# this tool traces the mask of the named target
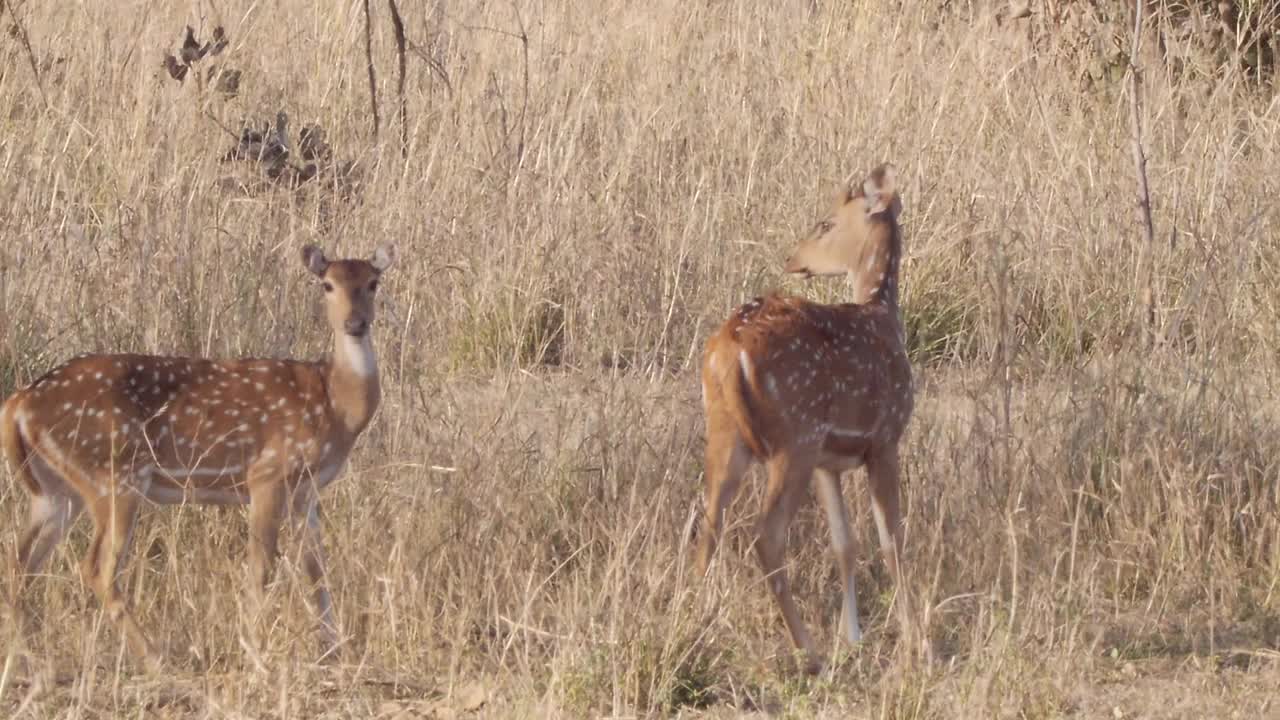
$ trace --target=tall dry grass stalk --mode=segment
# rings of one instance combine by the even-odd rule
[[[986,17],[962,3],[516,2],[448,3],[401,4],[408,49],[407,113],[384,112],[380,145],[372,141],[361,3],[264,3],[241,7],[128,3],[7,3],[30,37],[39,85],[17,40],[0,41],[0,386],[6,392],[75,352],[119,350],[222,355],[313,355],[325,349],[324,330],[295,252],[306,241],[344,255],[395,238],[405,259],[385,288],[379,329],[385,404],[325,505],[331,579],[349,646],[338,671],[313,668],[305,588],[288,558],[279,571],[277,621],[263,653],[241,646],[244,513],[204,508],[152,513],[143,520],[127,582],[139,616],[172,660],[171,676],[138,676],[71,565],[86,542],[77,531],[33,592],[46,620],[35,651],[58,667],[62,682],[21,709],[32,716],[399,717],[468,710],[497,717],[772,714],[835,717],[1257,716],[1274,710],[1280,625],[1276,421],[1280,251],[1275,244],[1280,129],[1270,87],[1180,58],[1165,66],[1145,42],[1144,135],[1158,246],[1152,256],[1157,325],[1166,342],[1150,352],[1137,342],[1141,283],[1124,72],[1095,41],[1108,26],[1076,18],[1056,29],[1036,3],[1028,20]],[[709,579],[692,576],[685,532],[700,495],[701,425],[695,366],[705,335],[738,303],[773,286],[837,301],[839,283],[802,286],[780,278],[781,257],[844,180],[885,159],[904,175],[904,308],[920,385],[918,410],[903,444],[910,580],[945,660],[927,672],[901,663],[860,476],[846,483],[866,557],[859,578],[868,643],[854,650],[831,643],[835,670],[818,680],[799,679],[749,547],[751,513],[739,510]],[[296,191],[264,181],[252,166],[217,162],[242,118],[271,118],[283,108],[296,123],[321,122],[338,157],[357,162],[362,192],[351,202],[316,182]],[[793,527],[792,577],[809,622],[834,639],[840,593],[818,513],[810,507]],[[187,25],[224,25],[233,43],[220,58],[244,73],[235,99],[169,79],[159,62]],[[387,7],[370,4],[380,97],[393,98],[395,41]],[[26,498],[11,482],[0,490],[8,538],[23,522]],[[23,688],[9,685],[0,703],[17,710]],[[397,118],[410,118],[403,160]]]

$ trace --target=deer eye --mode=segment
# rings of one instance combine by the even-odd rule
[[[828,220],[825,220],[818,223],[817,228],[818,233],[823,234],[830,232],[834,227],[832,222]]]
[[[322,284],[323,290],[328,293],[333,291],[334,287],[329,281],[324,281]]]

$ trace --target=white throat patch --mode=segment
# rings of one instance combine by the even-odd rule
[[[338,348],[341,355],[341,363],[359,377],[366,378],[374,376],[377,372],[376,359],[369,335],[367,334],[359,338],[344,334],[340,337]]]

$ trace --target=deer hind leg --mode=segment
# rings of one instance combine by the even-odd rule
[[[902,571],[903,544],[900,499],[900,473],[898,452],[896,446],[869,455],[867,467],[872,499],[872,509],[881,545],[883,559],[895,584],[897,609],[905,642],[912,643],[916,638],[916,620],[913,609],[911,595]],[[930,655],[927,640],[921,638],[926,655]]]
[[[325,556],[322,529],[318,512],[318,499],[314,492],[305,492],[295,500],[293,518],[295,525],[300,532],[302,566],[311,587],[311,602],[320,623],[318,634],[320,657],[322,661],[332,661],[339,658],[338,632],[333,613],[332,602],[325,575]]]
[[[699,571],[705,575],[715,552],[723,526],[725,512],[737,493],[751,460],[750,454],[735,431],[726,427],[716,427],[709,422],[708,438],[705,454],[704,470],[706,487],[705,518],[699,544],[698,559]]]
[[[31,580],[43,568],[52,552],[63,539],[83,509],[83,502],[63,475],[36,453],[30,453],[28,457],[28,468],[38,485],[38,490],[31,498],[28,524],[18,542],[13,582],[10,587],[10,597],[15,627],[19,638],[28,643],[34,637],[37,626],[25,595]],[[10,655],[32,678],[33,688],[42,684],[42,670],[29,664],[29,658],[14,655],[16,646],[11,649]]]
[[[128,602],[118,586],[118,576],[124,568],[122,560],[129,546],[139,510],[140,496],[133,491],[106,494],[92,502],[90,509],[95,528],[94,536],[89,549],[81,564],[81,576],[94,591],[111,621],[119,625],[132,652],[151,670],[157,670],[160,662],[141,627],[131,613]],[[105,479],[102,486],[110,487]]]
[[[40,486],[40,493],[32,496],[28,525],[19,541],[17,553],[17,577],[13,587],[15,597],[44,565],[53,549],[58,545],[83,510],[83,502],[64,478],[39,456],[32,453],[29,460],[30,470]]]
[[[23,532],[18,545],[14,580],[11,586],[11,602],[20,631],[27,636],[35,629],[28,623],[31,614],[23,599],[24,592],[31,580],[43,567],[51,553],[63,539],[83,509],[83,503],[76,494],[56,495],[47,492],[32,497],[27,528]]]
[[[778,605],[795,646],[807,655],[806,671],[813,674],[821,671],[823,663],[806,628],[793,598],[785,565],[788,526],[805,495],[812,476],[813,466],[805,462],[793,462],[785,453],[769,460],[769,478],[756,546],[758,558],[770,589]]]
[[[826,512],[833,550],[843,585],[843,611],[849,643],[859,643],[862,636],[859,622],[854,573],[856,560],[856,549],[850,527],[848,512],[840,488],[839,474],[825,469],[818,469],[815,473],[818,494]]]

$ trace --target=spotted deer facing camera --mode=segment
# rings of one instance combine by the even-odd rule
[[[395,258],[390,245],[378,249],[370,260],[328,260],[318,248],[309,245],[301,251],[305,267],[321,279],[334,345],[332,358],[318,362],[249,359],[230,360],[132,355],[92,355],[71,360],[13,394],[0,409],[0,433],[11,470],[31,494],[29,525],[20,538],[12,600],[23,625],[22,590],[86,507],[94,523],[94,536],[81,565],[82,579],[94,590],[111,619],[120,624],[131,650],[154,669],[159,660],[116,583],[141,504],[247,504],[249,508],[249,608],[260,610],[276,553],[279,529],[286,518],[301,530],[302,561],[320,623],[321,652],[328,656],[336,651],[337,633],[324,576],[323,542],[317,513],[318,493],[340,474],[355,441],[369,423],[381,400],[378,371],[370,336],[377,282]]]
[[[827,519],[844,587],[844,611],[849,641],[861,641],[854,582],[855,550],[839,482],[842,471],[866,466],[884,560],[897,586],[897,603],[905,639],[913,637],[913,616],[900,565],[902,549],[898,444],[913,410],[911,375],[898,308],[898,276],[902,245],[898,220],[901,208],[892,165],[878,166],[860,186],[840,193],[830,214],[799,244],[784,270],[809,277],[847,274],[855,290],[854,304],[825,305],[776,294],[756,299],[738,309],[708,342],[701,371],[707,430],[705,465],[706,516],[699,549],[699,566],[707,572],[726,513],[752,460],[764,463],[768,477],[755,550],[795,645],[807,655],[809,672],[818,672],[824,665],[793,600],[784,565],[787,527],[814,479]]]

